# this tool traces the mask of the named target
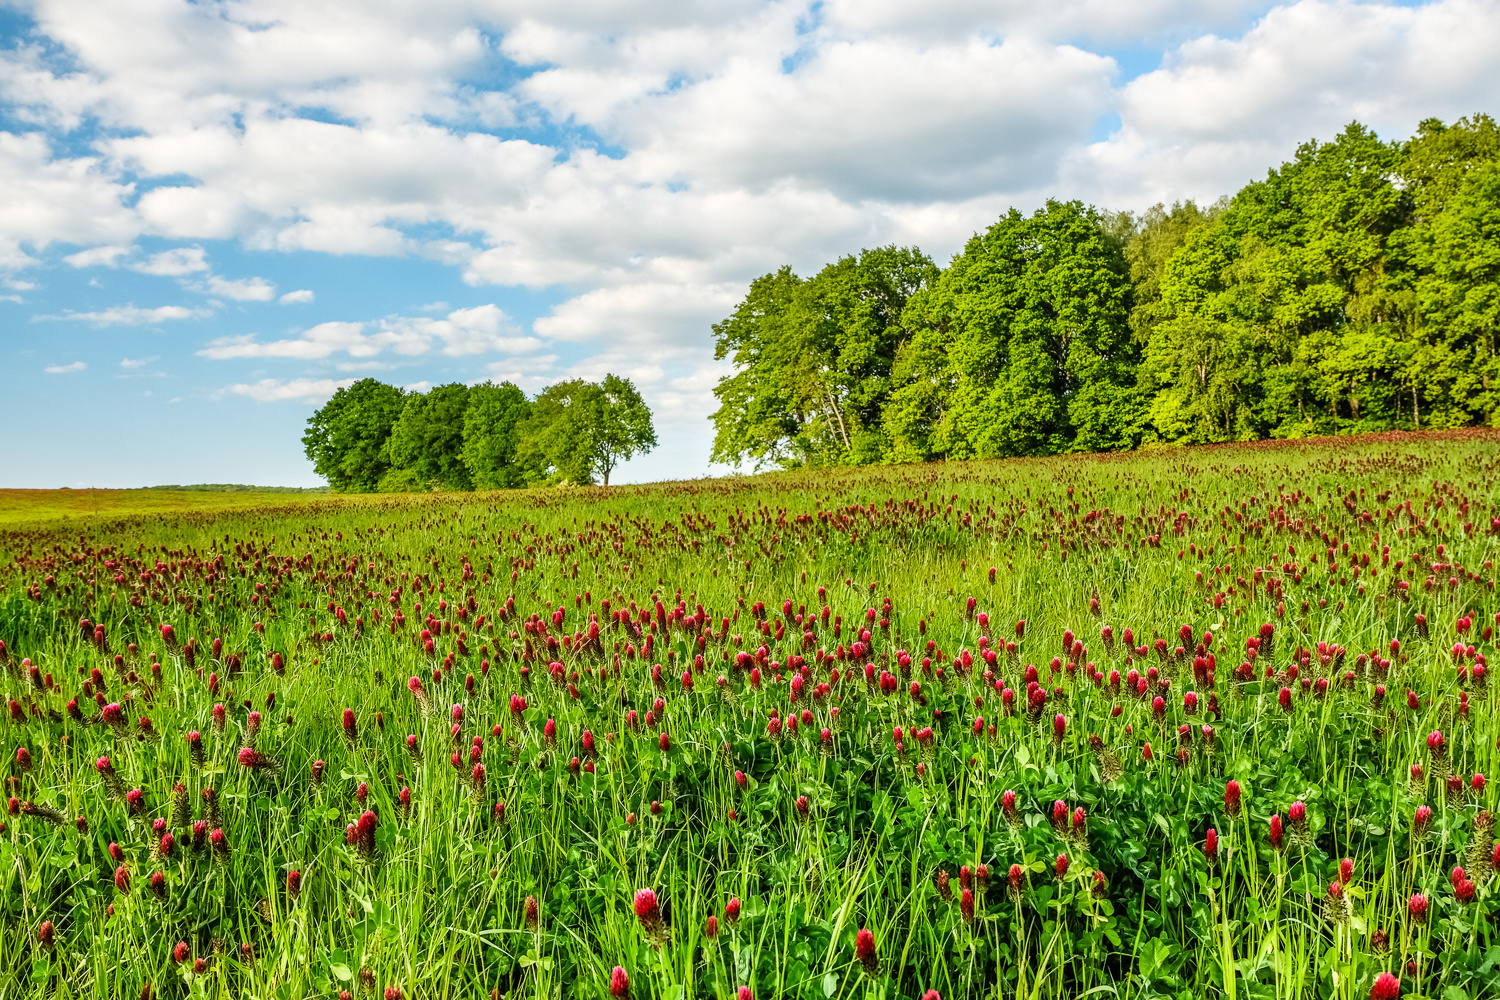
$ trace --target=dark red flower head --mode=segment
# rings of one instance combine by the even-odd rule
[[[1227,813],[1232,816],[1238,815],[1240,808],[1241,786],[1238,780],[1230,780],[1226,785],[1224,800]]]
[[[642,888],[635,893],[633,904],[636,915],[642,926],[646,930],[653,933],[661,929],[662,919],[659,904],[655,892],[648,888]]]
[[[1416,832],[1421,833],[1425,832],[1431,821],[1432,815],[1432,811],[1430,807],[1424,804],[1418,807],[1414,814],[1413,825]]]
[[[875,942],[872,932],[867,929],[859,929],[856,938],[856,957],[866,972],[872,975],[878,970],[878,959]]]
[[[1370,993],[1371,1000],[1397,1000],[1400,993],[1400,982],[1395,976],[1388,972],[1382,972],[1377,976]]]

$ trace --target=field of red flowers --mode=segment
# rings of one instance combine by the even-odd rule
[[[0,823],[0,997],[584,997],[687,998],[1500,997],[1495,773],[1500,725],[1486,659],[1500,620],[1493,563],[1500,545],[1500,436],[1463,432],[1035,460],[786,474],[649,487],[304,501],[291,508],[61,522],[0,533],[0,628],[7,813]]]

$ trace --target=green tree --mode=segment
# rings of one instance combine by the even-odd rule
[[[1473,168],[1427,229],[1419,256],[1425,271],[1417,286],[1422,307],[1420,347],[1416,350],[1415,366],[1424,374],[1423,395],[1428,399],[1428,425],[1457,426],[1475,423],[1495,424],[1500,401],[1500,222],[1500,163],[1499,159]]]
[[[518,387],[506,381],[498,385],[487,382],[470,388],[463,422],[461,458],[475,489],[500,489],[524,486],[529,477],[517,457],[518,428],[530,412],[530,403]]]
[[[885,425],[895,459],[988,457],[1130,447],[1142,410],[1134,388],[1135,353],[1127,323],[1130,291],[1120,238],[1105,229],[1108,221],[1082,203],[1050,201],[1029,218],[1014,210],[973,239],[931,286],[913,295],[901,321],[910,335],[899,351]]]
[[[631,380],[607,373],[599,385],[598,411],[591,428],[595,471],[601,476],[603,485],[608,486],[611,474],[618,464],[655,447],[658,442],[649,409]]]
[[[309,418],[302,440],[306,456],[313,462],[315,470],[337,492],[372,492],[391,466],[387,444],[406,400],[401,390],[373,379],[364,379],[338,391]]]
[[[1160,202],[1147,210],[1139,220],[1131,219],[1128,231],[1124,233],[1124,254],[1133,291],[1129,325],[1137,345],[1146,345],[1153,327],[1168,316],[1162,301],[1161,280],[1168,261],[1194,231],[1212,222],[1227,206],[1226,198],[1204,211],[1193,201],[1174,203],[1169,210]]]
[[[1153,397],[1150,412],[1155,434],[1170,441],[1213,441],[1393,427],[1396,386],[1405,378],[1407,323],[1401,258],[1390,253],[1393,237],[1410,216],[1411,198],[1395,181],[1402,151],[1355,122],[1331,143],[1306,142],[1292,160],[1241,190],[1214,220],[1191,231],[1161,269],[1159,300],[1142,317],[1149,329],[1142,385]]]
[[[935,265],[916,249],[888,246],[841,258],[805,281],[786,268],[756,280],[734,314],[714,327],[717,359],[733,358],[737,371],[721,380],[715,391],[721,405],[713,418],[716,429],[713,460],[735,464],[748,459],[756,465],[866,464],[886,457],[880,422],[892,385],[892,370],[903,333],[899,320],[910,297],[937,277]]]
[[[1399,170],[1405,190],[1411,194],[1415,214],[1419,221],[1436,217],[1459,191],[1469,174],[1477,168],[1500,159],[1500,129],[1490,115],[1480,114],[1447,125],[1435,118],[1425,120],[1419,124],[1416,134],[1405,144]]]
[[[409,395],[391,434],[390,453],[393,465],[408,472],[420,483],[434,485],[447,490],[470,490],[472,482],[463,458],[465,418],[469,399],[469,388],[459,382],[431,388],[427,393]]]
[[[518,460],[533,471],[537,481],[608,485],[610,476],[619,463],[658,444],[649,410],[631,381],[611,374],[597,384],[577,378],[546,387],[531,406],[529,415],[518,425]]]

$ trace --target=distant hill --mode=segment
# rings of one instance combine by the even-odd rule
[[[261,486],[238,484],[193,484],[191,485],[161,485],[140,488],[145,490],[191,492],[228,493],[278,493],[301,494],[325,494],[331,492],[328,486],[308,488],[273,486]]]

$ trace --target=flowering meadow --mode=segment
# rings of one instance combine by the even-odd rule
[[[35,523],[0,533],[0,629],[7,814],[0,823],[0,997],[549,997],[724,998],[1433,997],[1500,997],[1497,699],[1487,663],[1500,613],[1494,582],[1499,533],[1500,435],[1467,431],[1076,457],[781,474],[654,486],[306,500],[281,508]]]

